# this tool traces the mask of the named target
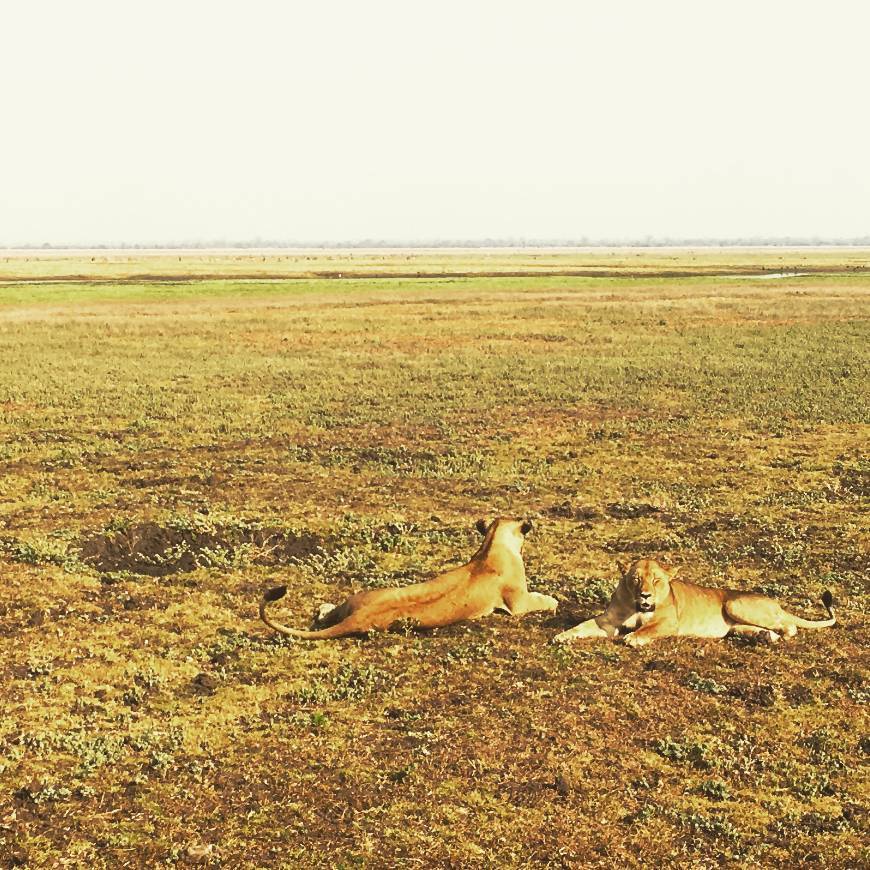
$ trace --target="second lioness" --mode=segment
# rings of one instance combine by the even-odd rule
[[[310,631],[291,628],[274,621],[266,612],[268,604],[283,597],[287,587],[277,587],[266,592],[260,604],[260,616],[268,626],[285,635],[311,640],[335,638],[389,627],[400,620],[408,620],[420,627],[437,627],[488,615],[498,608],[516,616],[533,611],[556,611],[557,603],[553,597],[528,591],[524,566],[521,554],[525,536],[533,527],[529,520],[499,518],[488,525],[481,519],[476,527],[484,536],[483,544],[467,564],[450,570],[426,582],[406,587],[369,590],[358,593],[328,612],[324,619],[325,627]]]
[[[556,636],[554,640],[561,643],[583,638],[614,638],[627,631],[624,642],[630,646],[640,646],[666,636],[686,636],[708,638],[722,638],[729,634],[751,635],[773,641],[779,640],[782,635],[793,636],[798,628],[824,628],[835,624],[831,594],[828,590],[821,597],[830,618],[826,620],[806,620],[785,611],[777,601],[764,595],[736,590],[704,587],[688,582],[673,579],[677,571],[668,571],[654,560],[643,559],[634,562],[627,569],[619,564],[621,579],[604,613]]]

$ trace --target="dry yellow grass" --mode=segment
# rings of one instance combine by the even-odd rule
[[[870,284],[864,255],[819,254],[828,273],[787,279],[545,276],[244,282],[132,280],[135,274],[176,274],[165,262],[39,264],[0,289],[0,826],[0,860],[18,866],[146,867],[194,861],[224,867],[573,866],[858,866],[866,861],[868,435],[867,352]],[[508,513],[537,519],[525,551],[531,586],[561,600],[556,618],[490,619],[428,633],[400,632],[317,645],[279,640],[255,620],[262,588],[287,583],[286,619],[302,625],[316,602],[341,600],[353,588],[413,582],[470,556],[477,517]],[[642,553],[662,558],[698,582],[764,589],[799,613],[818,615],[821,590],[833,590],[841,625],[772,647],[674,639],[640,652],[601,642],[561,650],[548,642],[554,634],[600,607],[617,580],[613,560]],[[731,271],[775,265],[770,254],[718,254]],[[501,254],[497,265],[464,255],[466,272],[523,271],[526,252],[520,265]],[[119,283],[30,283],[50,274],[84,274]],[[225,274],[200,259],[179,264],[186,273]],[[663,270],[655,253],[625,271]],[[372,259],[376,271],[405,268],[396,259]],[[425,268],[457,267],[440,253]],[[674,272],[698,267],[675,253]]]

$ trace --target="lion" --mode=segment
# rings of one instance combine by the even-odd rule
[[[687,636],[705,638],[722,638],[729,634],[750,636],[776,643],[782,636],[793,637],[798,628],[821,628],[834,626],[833,598],[829,590],[821,597],[830,619],[814,621],[803,619],[785,611],[779,603],[765,595],[729,589],[710,588],[674,579],[677,570],[668,571],[655,560],[641,559],[627,567],[617,562],[621,579],[604,613],[557,635],[553,641],[563,643],[583,638],[616,638],[625,630],[624,642],[631,647],[638,647],[668,636]]]
[[[272,629],[288,636],[311,640],[320,640],[386,629],[397,622],[406,620],[421,628],[432,628],[487,616],[497,609],[516,616],[535,611],[557,611],[557,600],[549,596],[528,591],[522,552],[525,537],[532,529],[531,520],[499,518],[489,524],[480,519],[475,527],[484,537],[482,545],[467,564],[452,569],[425,582],[401,588],[366,590],[353,595],[336,608],[321,608],[320,628],[313,630],[293,629],[274,621],[266,613],[267,605],[285,596],[286,586],[275,587],[264,594],[259,609],[260,618]]]

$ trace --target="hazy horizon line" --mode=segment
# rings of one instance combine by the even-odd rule
[[[397,240],[391,239],[312,240],[308,241],[255,238],[250,240],[205,239],[181,241],[151,242],[33,243],[0,244],[0,250],[8,251],[13,250],[154,250],[225,249],[235,250],[260,249],[294,250],[299,249],[403,249],[450,248],[573,248],[716,247],[857,247],[870,246],[870,234],[860,236],[840,237],[808,236],[756,236],[719,238],[713,237],[656,237],[652,236],[619,238],[544,238],[512,237]]]

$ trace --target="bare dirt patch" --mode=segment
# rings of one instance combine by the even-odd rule
[[[124,529],[85,537],[80,544],[80,560],[105,572],[127,571],[150,576],[160,576],[191,571],[199,567],[224,563],[232,563],[244,554],[251,563],[262,565],[285,564],[295,559],[302,559],[323,549],[325,542],[320,536],[306,532],[296,532],[275,528],[254,528],[219,526],[201,529],[167,526],[152,522],[142,522]]]

